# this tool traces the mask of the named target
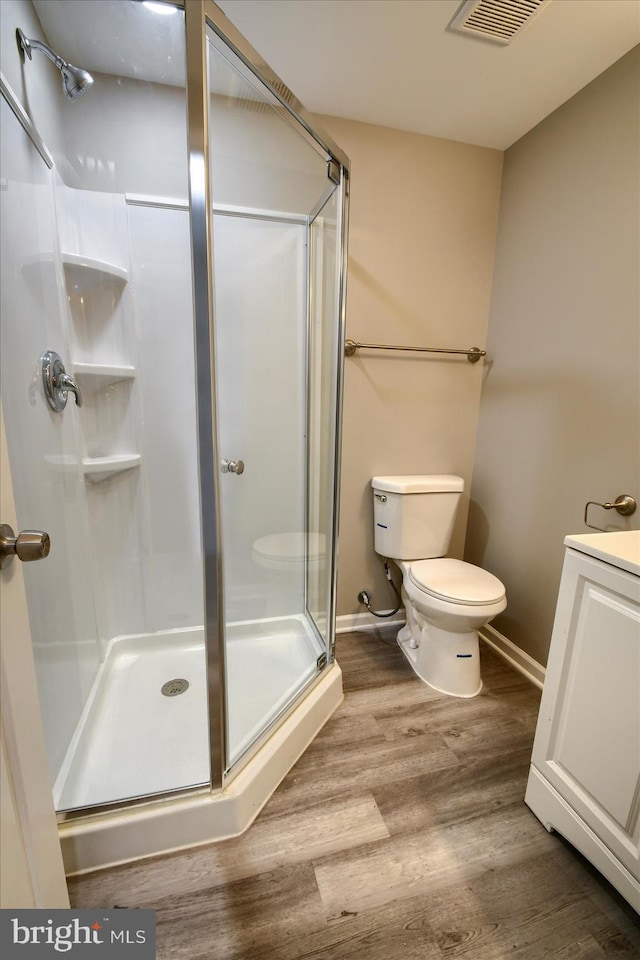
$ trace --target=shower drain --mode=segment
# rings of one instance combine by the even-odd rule
[[[161,693],[166,696],[171,697],[184,693],[189,688],[189,682],[186,680],[181,678],[178,678],[167,681],[161,688]]]

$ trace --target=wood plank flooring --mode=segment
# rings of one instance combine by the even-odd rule
[[[420,960],[591,960],[640,958],[640,917],[562,838],[547,833],[523,802],[540,692],[486,648],[482,649],[484,689],[479,697],[464,701],[440,696],[417,680],[398,648],[388,643],[394,632],[383,628],[372,633],[342,635],[336,652],[344,674],[345,701],[275,793],[253,826],[238,839],[69,880],[73,907],[144,907],[157,909],[158,960]]]

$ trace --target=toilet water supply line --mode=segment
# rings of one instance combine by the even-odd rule
[[[396,596],[399,605],[392,611],[385,613],[376,612],[371,606],[371,599],[368,593],[364,590],[358,594],[358,601],[366,606],[368,611],[374,616],[378,618],[387,618],[393,616],[398,613],[402,606],[402,601],[400,593],[393,580],[390,571],[388,560],[384,559],[384,565],[385,575],[391,586]]]

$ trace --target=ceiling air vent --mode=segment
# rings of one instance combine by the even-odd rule
[[[449,29],[482,39],[489,40],[503,44],[509,44],[519,32],[537,16],[551,0],[466,0],[449,25]]]

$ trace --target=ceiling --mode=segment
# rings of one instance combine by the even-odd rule
[[[640,41],[640,2],[636,0],[552,0],[508,47],[446,31],[447,26],[461,5],[461,0],[216,0],[222,10],[310,111],[501,149],[505,149],[632,48]]]
[[[184,17],[176,12],[174,16],[162,16],[154,14],[145,8],[142,3],[131,0],[32,0],[48,43],[68,61],[91,72],[134,78],[183,87],[185,83],[185,52]]]
[[[217,0],[219,6],[298,98],[310,111],[501,149],[505,149],[640,41],[640,0],[552,0],[508,47],[447,31],[447,27],[463,0]],[[159,16],[133,0],[33,0],[47,39],[67,59],[93,72],[140,78],[166,84],[184,85],[184,32],[182,16]]]

